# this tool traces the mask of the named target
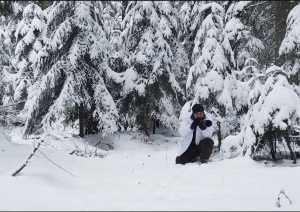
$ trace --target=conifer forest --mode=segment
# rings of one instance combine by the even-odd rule
[[[160,128],[178,130],[182,108],[189,107],[196,103],[201,103],[213,119],[218,150],[222,158],[232,158],[247,152],[255,161],[267,158],[276,159],[276,151],[284,147],[294,162],[299,157],[300,105],[300,1],[0,1],[0,127],[7,129],[12,126],[24,128],[23,138],[46,134],[55,134],[55,130],[69,127],[78,129],[77,134],[82,137],[96,132],[104,137],[124,131],[140,131],[150,137]]]

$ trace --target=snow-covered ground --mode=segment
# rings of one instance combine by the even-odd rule
[[[138,132],[122,133],[109,141],[113,149],[103,152],[103,157],[80,157],[49,145],[43,144],[31,159],[27,166],[13,178],[12,173],[20,167],[33,150],[32,140],[23,140],[19,131],[11,131],[11,143],[0,130],[0,210],[28,210],[32,211],[45,210],[115,210],[123,211],[132,210],[198,210],[246,210],[299,211],[300,205],[299,166],[288,166],[293,162],[289,160],[284,160],[285,166],[269,166],[244,157],[219,161],[218,153],[213,153],[210,163],[201,165],[194,163],[183,165],[175,165],[175,158],[181,143],[181,139],[176,132],[152,135],[152,142],[148,143],[143,142],[144,137]],[[84,146],[92,150],[92,145],[102,139],[97,135],[90,135],[83,140],[91,145]],[[77,143],[83,143],[80,138],[67,137]],[[274,206],[280,197],[280,208]],[[283,194],[279,194],[282,188],[288,199]],[[57,143],[57,147],[59,142],[53,139],[52,144]],[[290,205],[288,198],[292,201]]]

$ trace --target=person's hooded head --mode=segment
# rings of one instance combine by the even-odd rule
[[[193,105],[192,109],[192,113],[191,117],[192,119],[201,118],[205,118],[204,109],[204,107],[200,104],[196,104],[194,105]]]

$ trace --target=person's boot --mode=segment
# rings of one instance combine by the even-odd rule
[[[178,155],[175,160],[176,165],[177,164],[180,164],[185,165],[185,164]]]
[[[202,163],[207,163],[209,161],[205,159],[200,159],[199,162]]]
[[[201,159],[200,158],[199,156],[196,157],[191,160],[191,163],[197,162]]]

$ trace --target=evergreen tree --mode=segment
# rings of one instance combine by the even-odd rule
[[[281,66],[285,63],[285,59],[282,54],[280,57],[279,50],[286,33],[287,27],[287,19],[290,12],[298,3],[299,5],[299,1],[275,1],[275,10],[274,14],[275,18],[274,22],[275,28],[274,26],[275,36],[274,42],[275,44],[275,53],[274,64]]]
[[[286,61],[284,65],[283,64],[284,70],[286,70],[289,76],[289,79],[290,83],[294,83],[298,86],[300,85],[299,81],[300,61],[300,36],[299,32],[300,22],[300,5],[296,5],[290,12],[287,19],[287,27],[285,37],[283,40],[279,50],[279,55],[284,55]]]
[[[225,16],[223,7],[214,2],[203,5],[200,10],[204,19],[202,20],[201,25],[197,33],[195,40],[195,46],[193,50],[193,57],[196,62],[191,68],[189,74],[186,86],[187,86],[188,95],[194,99],[192,103],[199,103],[203,104],[207,112],[212,114],[215,119],[219,144],[220,148],[222,138],[228,134],[234,128],[234,122],[229,117],[234,117],[234,100],[236,97],[237,84],[234,72],[234,62],[233,53],[230,46],[229,41],[224,30],[224,26],[223,21]]]
[[[7,31],[7,27],[5,27],[6,23],[5,24],[6,20],[5,16],[1,15],[0,22],[0,105],[3,105],[7,100],[8,95],[7,94],[6,89],[7,87],[8,89],[6,80],[8,75],[10,71],[8,70],[11,68],[10,63],[10,39]]]
[[[237,80],[236,88],[240,91],[238,92],[235,91],[236,94],[233,100],[235,108],[235,117],[238,118],[238,122],[237,126],[239,126],[251,105],[248,104],[247,101],[248,96],[252,89],[255,89],[256,83],[261,81],[260,74],[265,70],[256,68],[261,66],[261,62],[258,62],[255,58],[263,54],[264,46],[263,42],[254,36],[252,29],[250,26],[243,24],[245,18],[246,8],[252,3],[249,1],[237,1],[227,4],[228,8],[226,12],[225,23],[225,31],[228,38],[234,54],[235,64],[236,69],[235,73]],[[239,132],[241,127],[235,128],[235,132]],[[255,86],[253,87],[252,83],[249,83],[252,79]]]
[[[233,51],[236,64],[235,65],[238,71],[239,70],[243,69],[246,60],[250,58],[257,58],[259,54],[264,50],[264,45],[259,39],[254,36],[250,26],[243,24],[243,20],[245,9],[252,2],[248,1],[242,1],[236,2],[231,4],[226,12],[225,23],[225,30],[231,45]]]
[[[142,127],[145,133],[149,135],[147,129],[147,118],[159,119],[162,124],[169,128],[177,128],[179,114],[181,107],[180,103],[184,97],[184,93],[180,83],[184,81],[185,71],[188,66],[187,56],[177,37],[179,24],[178,13],[174,6],[174,2],[166,1],[148,1],[144,2],[140,1],[135,2],[131,1],[128,5],[126,15],[122,23],[123,30],[121,34],[122,43],[124,44],[124,62],[126,69],[124,76],[123,88],[118,106],[122,115],[122,122],[125,129]]]
[[[44,45],[47,39],[45,34],[46,22],[46,18],[44,13],[40,7],[34,3],[30,3],[24,8],[23,13],[23,18],[18,24],[14,33],[17,43],[15,51],[15,56],[13,60],[13,64],[18,70],[18,78],[16,82],[16,86],[14,94],[14,101],[19,102],[16,106],[16,110],[22,110],[24,106],[31,86],[35,77],[33,71],[32,64],[38,52]]]
[[[17,75],[17,68],[11,62],[14,54],[14,50],[16,45],[16,41],[14,37],[14,33],[17,24],[20,20],[22,13],[23,7],[19,2],[15,2],[4,1],[0,3],[0,104],[7,105],[14,103],[14,91],[16,83]]]
[[[275,42],[274,42],[276,33],[275,26],[275,7],[276,5],[274,1],[227,1],[222,4],[226,7],[226,21],[225,19],[226,26],[225,28],[229,35],[229,39],[235,56],[237,68],[239,70],[243,69],[245,60],[249,58],[257,58],[258,62],[258,69],[264,69],[274,63],[275,53]]]
[[[275,1],[257,1],[259,2],[251,1],[245,1],[247,2],[239,1],[236,6],[237,16],[241,21],[251,32],[251,37],[255,39],[249,39],[249,42],[247,46],[249,48],[253,47],[252,51],[246,51],[244,59],[241,58],[240,60],[244,60],[251,57],[257,58],[258,62],[258,69],[264,69],[274,63],[275,53],[275,41],[274,43],[276,33],[275,26]],[[243,62],[239,62],[242,70],[242,66]],[[250,52],[251,52],[251,55],[247,56]]]
[[[220,155],[220,159],[237,157],[239,155],[245,155],[250,156],[255,159],[265,158],[266,156],[276,160],[276,145],[279,143],[286,143],[290,151],[292,160],[296,163],[296,157],[290,145],[290,134],[293,130],[295,125],[299,125],[300,114],[300,110],[298,106],[300,103],[300,97],[299,99],[300,90],[298,86],[294,86],[289,83],[286,77],[288,76],[286,72],[277,66],[273,65],[267,69],[265,74],[260,74],[252,77],[248,82],[253,85],[255,81],[257,83],[249,93],[249,105],[251,105],[242,123],[242,130],[238,135],[228,136],[223,140]],[[263,78],[265,82],[261,84],[258,78]]]
[[[193,65],[195,61],[192,61],[192,54],[194,46],[194,42],[196,34],[198,28],[201,23],[201,13],[199,9],[203,3],[203,1],[180,1],[179,17],[181,21],[180,28],[178,36],[183,46],[188,54],[189,64],[191,66]]]
[[[29,135],[35,133],[42,133],[51,124],[58,122],[63,122],[64,124],[73,123],[78,119],[78,107],[83,105],[83,113],[92,115],[92,121],[97,122],[97,126],[104,136],[108,133],[114,133],[117,129],[116,121],[118,114],[115,103],[106,86],[106,81],[113,75],[112,71],[108,65],[108,61],[111,54],[111,47],[108,39],[111,28],[105,24],[107,17],[104,5],[112,5],[108,2],[92,1],[57,1],[52,5],[48,15],[47,30],[48,39],[46,44],[38,53],[33,65],[37,73],[42,75],[36,96],[30,107],[30,111],[31,115],[25,127],[25,135]]]

